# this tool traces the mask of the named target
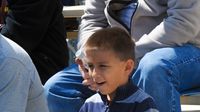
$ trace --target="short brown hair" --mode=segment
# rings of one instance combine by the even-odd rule
[[[120,59],[121,60],[126,60],[131,59],[135,60],[135,42],[132,40],[130,35],[124,30],[120,28],[114,27],[110,28],[107,28],[101,29],[97,31],[93,34],[90,37],[87,41],[85,45],[86,46],[92,47],[96,47],[107,50],[111,50],[115,52]]]

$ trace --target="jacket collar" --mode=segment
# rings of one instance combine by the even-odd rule
[[[120,101],[127,98],[134,93],[139,89],[138,87],[134,85],[131,79],[129,79],[128,83],[122,86],[117,88],[116,93],[116,95],[113,100],[112,103],[118,101]],[[110,102],[107,100],[107,96],[105,95],[101,95],[103,94],[99,93],[103,102],[104,102],[104,104],[108,105],[112,102]]]

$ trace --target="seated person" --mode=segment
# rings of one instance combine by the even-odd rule
[[[12,40],[22,47],[30,56],[40,76],[40,78],[43,84],[54,74],[68,66],[68,50],[66,40],[66,32],[64,24],[64,19],[62,13],[63,6],[60,0],[7,0],[9,9],[7,15],[5,19],[5,24],[2,28],[1,33],[8,38]]]
[[[135,49],[135,43],[127,33],[123,30],[116,27],[110,28],[102,29],[96,32],[91,36],[83,47],[83,51],[80,58],[83,60],[83,64],[88,71],[88,74],[91,78],[93,82],[92,86],[95,87],[98,92],[86,100],[83,106],[81,107],[80,112],[105,112],[105,110],[109,111],[118,112],[123,110],[125,112],[158,112],[152,98],[142,90],[135,86],[132,81],[130,77],[134,67],[135,59],[135,53],[133,49]]]
[[[1,112],[48,112],[47,103],[44,94],[44,90],[42,85],[37,71],[32,61],[27,53],[18,45],[9,39],[0,34],[0,106]]]
[[[154,98],[157,107],[160,112],[181,112],[180,97],[183,94],[198,92],[200,83],[197,79],[200,79],[200,28],[200,12],[199,14],[200,6],[200,0],[118,0],[86,0],[84,11],[84,15],[82,16],[79,30],[78,43],[77,49],[80,50],[92,33],[102,28],[117,26],[127,31],[135,41],[136,46],[135,47],[136,51],[135,55],[136,59],[135,69],[132,76],[133,83],[143,89],[143,90]],[[79,111],[86,98],[87,98],[94,94],[91,90],[82,85],[82,81],[88,85],[87,80],[79,69],[81,65],[73,65],[61,71],[49,79],[45,84],[45,90],[47,94],[48,102],[52,111],[53,112],[65,112],[65,110],[70,109],[70,112],[75,112]]]

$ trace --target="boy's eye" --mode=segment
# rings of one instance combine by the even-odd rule
[[[100,65],[101,68],[105,68],[109,66],[106,65]]]
[[[86,64],[86,68],[89,69],[93,70],[95,66],[92,64]],[[106,65],[101,64],[103,65],[98,65],[98,67],[104,69],[109,67],[110,66]]]
[[[86,65],[89,66],[87,67],[91,69],[95,67],[91,64]]]

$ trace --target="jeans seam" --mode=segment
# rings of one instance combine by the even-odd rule
[[[197,57],[193,58],[192,58],[185,60],[179,62],[179,63],[172,65],[175,67],[176,67],[183,64],[188,64],[192,62],[200,62],[200,56]]]
[[[175,93],[173,87],[173,78],[170,76],[168,80],[169,80],[170,84],[171,94],[172,98],[170,99],[172,99],[171,103],[172,107],[171,105],[172,109],[171,107],[171,112],[177,112],[175,111],[176,107],[175,104],[176,106],[175,95],[172,93]],[[170,74],[172,75],[172,71]]]
[[[173,75],[173,74],[177,74],[173,71],[177,71],[178,67],[177,69],[177,64],[174,63],[170,61],[167,62],[171,64],[167,64],[169,65],[166,69],[170,75],[169,74],[168,80],[170,83],[170,88],[171,92],[170,90],[171,98],[172,99],[170,103],[170,104],[172,108],[171,108],[170,112],[176,112],[177,110],[176,109],[176,105],[179,105],[177,104],[176,103],[175,96],[176,95],[172,93],[176,93],[176,91],[174,91],[175,89],[178,90],[179,89],[172,85],[176,83],[175,82],[174,80],[178,80],[180,77],[180,75],[178,75],[178,77],[172,77],[177,75]],[[177,83],[177,87],[179,87],[180,83]],[[174,89],[172,88],[176,88]]]

